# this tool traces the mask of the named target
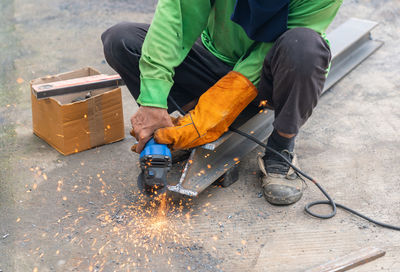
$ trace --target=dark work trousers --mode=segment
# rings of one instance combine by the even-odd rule
[[[299,129],[311,115],[313,109],[316,105],[325,81],[326,71],[331,57],[329,47],[319,34],[308,28],[296,28],[287,31],[279,37],[265,58],[258,88],[259,93],[256,99],[246,110],[253,112],[257,112],[256,105],[262,100],[267,100],[269,105],[275,109],[275,115],[274,128],[282,132],[290,134],[297,134]],[[145,24],[123,22],[111,27],[102,34],[102,39],[105,57],[109,65],[122,77],[133,97],[137,99],[140,93],[140,80],[139,61],[141,54],[141,48],[149,26]],[[199,38],[194,45],[181,65],[175,68],[174,84],[169,94],[176,102],[181,107],[198,98],[222,77],[234,68],[224,63],[207,50]],[[177,109],[168,100],[168,111],[172,112]]]

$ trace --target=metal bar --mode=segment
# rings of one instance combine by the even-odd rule
[[[197,195],[219,178],[230,168],[236,164],[245,155],[257,147],[257,145],[244,137],[230,132],[228,132],[216,141],[197,148],[193,151],[191,164],[187,164],[183,173],[178,187],[171,187],[170,190],[185,194],[185,190],[190,191],[192,196],[194,191]],[[324,87],[323,92],[327,90],[361,62],[380,47],[383,43],[371,39],[370,32],[377,24],[371,21],[355,19],[350,19],[328,35],[331,45],[332,58],[331,69]],[[264,112],[257,114],[239,128],[245,132],[251,134],[260,140],[265,141],[273,129],[273,111]]]
[[[331,51],[332,55],[331,68],[327,79],[324,86],[323,93],[327,90],[368,57],[384,44],[380,41],[372,40],[370,31],[376,27],[378,23],[371,21],[352,18],[327,35],[328,39],[331,41]]]
[[[168,190],[179,193],[184,195],[193,196],[197,196],[197,192],[183,187],[182,184],[185,180],[186,177],[188,173],[188,169],[192,163],[197,149],[193,149],[189,157],[184,169],[182,173],[182,175],[177,185],[169,185],[167,186]]]
[[[368,247],[349,254],[314,268],[305,271],[308,272],[339,272],[346,271],[361,265],[372,261],[385,255],[385,251],[378,248],[372,247]]]
[[[119,75],[108,75],[100,74],[86,77],[76,78],[68,80],[57,81],[49,83],[40,84],[32,85],[33,94],[39,99],[60,95],[80,92],[84,91],[124,85],[125,84]]]
[[[191,196],[196,195],[205,189],[232,167],[236,164],[240,162],[241,158],[257,147],[257,144],[242,136],[237,134],[232,134],[228,139],[214,150],[208,150],[200,147],[193,150],[191,157],[184,170],[178,187],[168,186],[169,190],[183,194],[186,194],[186,191],[195,192],[196,194],[190,193]],[[274,117],[273,111],[264,111],[259,113],[239,128],[240,130],[250,134],[260,140],[265,141],[267,137],[272,131],[272,124]]]

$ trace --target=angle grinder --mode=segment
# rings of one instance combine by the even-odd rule
[[[150,196],[160,195],[160,194],[164,193],[167,187],[167,174],[171,168],[172,162],[170,149],[164,144],[159,144],[155,142],[153,138],[148,141],[143,150],[140,154],[140,162],[141,172],[138,178],[138,185],[139,189],[147,195]]]

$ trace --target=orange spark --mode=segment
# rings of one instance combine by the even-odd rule
[[[261,102],[260,100],[259,107],[265,107],[267,104],[267,100],[262,100]]]
[[[57,191],[60,192],[63,184],[63,181],[61,180],[58,181]]]

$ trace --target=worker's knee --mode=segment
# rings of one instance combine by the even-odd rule
[[[131,36],[136,33],[135,28],[139,28],[136,24],[127,22],[123,22],[115,25],[106,30],[101,36],[101,39],[103,43],[104,53],[106,58],[108,62],[113,61],[117,61],[121,58],[124,58],[124,52],[128,50],[131,54],[135,53],[139,55],[141,44],[139,41],[135,43],[135,40],[139,40]]]
[[[323,38],[316,32],[308,28],[295,28],[287,31],[279,37],[276,43],[276,49],[272,58],[278,61],[280,66],[281,65],[285,66],[286,71],[296,77],[309,77],[315,75],[320,76],[325,74],[330,62],[331,57],[330,48]]]

